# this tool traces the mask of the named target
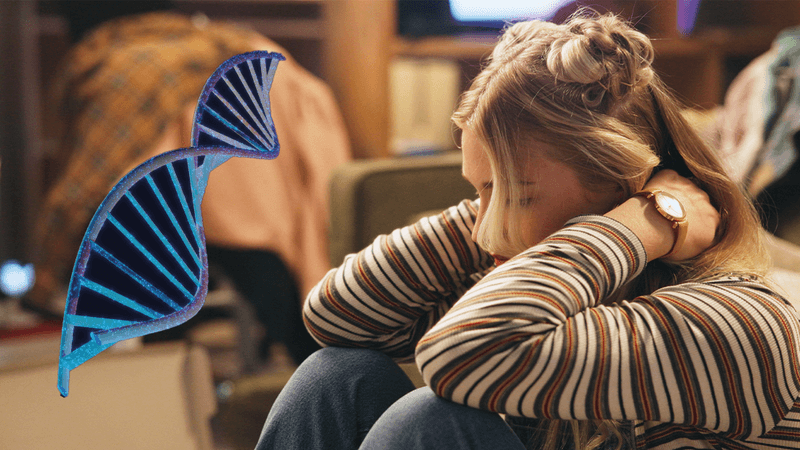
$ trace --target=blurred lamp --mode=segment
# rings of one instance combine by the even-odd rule
[[[17,260],[6,260],[0,267],[0,291],[7,296],[16,297],[23,295],[30,290],[34,283],[35,275],[33,264],[22,265]]]

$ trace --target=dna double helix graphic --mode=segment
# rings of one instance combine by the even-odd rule
[[[131,171],[116,184],[98,208],[84,237],[72,272],[63,322],[58,374],[58,389],[63,397],[68,396],[70,371],[119,341],[157,332],[179,325],[194,316],[202,306],[208,289],[208,264],[200,205],[212,170],[232,157],[272,159],[278,156],[279,144],[270,111],[269,92],[278,62],[286,59],[281,54],[259,51],[236,56],[223,63],[208,80],[200,96],[196,110],[190,148],[179,149],[156,156]]]

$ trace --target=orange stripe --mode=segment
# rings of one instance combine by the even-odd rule
[[[333,345],[341,345],[343,344],[339,338],[339,337],[334,334],[325,333],[324,329],[316,327],[304,314],[302,317],[305,326],[312,335],[326,343]],[[357,343],[349,343],[348,345],[355,347],[361,347],[361,345]]]
[[[708,290],[699,289],[727,304],[730,308],[734,309],[745,324],[750,332],[752,336],[756,336],[756,331],[758,327],[754,326],[744,313],[742,308],[730,299],[726,298]],[[778,395],[775,393],[773,384],[769,382],[768,386],[770,395],[775,406],[779,409],[783,408],[783,403],[778,399]],[[759,339],[754,339],[758,346],[759,350],[759,354],[764,355],[768,354],[763,342]]]
[[[446,226],[453,237],[465,263],[469,259],[467,250],[463,245],[462,241],[458,237],[458,233],[450,222],[447,218],[445,212],[442,212],[441,215],[443,219],[443,222]]]
[[[456,311],[473,304],[483,301],[489,301],[498,299],[502,299],[515,296],[531,298],[543,301],[557,309],[561,314],[566,316],[566,313],[562,305],[550,297],[540,294],[527,291],[503,291],[498,293],[490,292],[464,300],[459,300],[459,302],[451,311]]]
[[[356,263],[358,273],[363,282],[367,285],[372,293],[382,301],[404,312],[409,316],[414,317],[420,317],[422,314],[392,300],[388,297],[383,295],[373,283],[369,279],[359,258],[357,258]]]
[[[495,279],[508,278],[514,278],[520,275],[525,275],[530,278],[543,278],[556,284],[559,285],[569,292],[573,298],[579,298],[579,295],[567,284],[562,280],[540,272],[519,268],[521,269],[513,269],[506,272],[502,273],[502,277],[498,275],[494,277]],[[552,298],[537,294],[530,293],[526,291],[503,291],[528,296],[535,296],[539,299],[539,295],[543,299],[547,298],[551,304],[557,307],[562,314],[567,314],[562,305]]]
[[[423,238],[421,232],[416,224],[412,226],[412,227],[417,237],[417,241],[422,247],[428,255],[427,261],[433,265],[440,278],[446,286],[448,288],[450,288],[449,277],[447,277],[442,267],[439,265],[438,258],[436,258],[435,252],[430,249],[427,244]]]
[[[342,307],[342,305],[335,301],[333,297],[332,293],[330,289],[330,283],[326,283],[326,298],[331,305],[337,310],[344,314],[353,321],[360,324],[369,329],[380,333],[386,334],[392,331],[389,329],[381,328],[377,327],[354,314]]]
[[[635,254],[632,248],[628,246],[626,242],[618,237],[616,233],[611,229],[605,226],[599,224],[593,223],[582,223],[582,225],[598,229],[605,231],[606,235],[611,237],[623,248],[624,248],[629,257],[629,261],[634,262],[635,260]]]
[[[545,397],[542,404],[543,414],[544,418],[548,419],[555,418],[550,416],[549,412],[552,401],[557,389],[566,375],[568,363],[572,355],[573,337],[572,327],[570,325],[570,320],[568,319],[564,324],[567,331],[567,342],[566,347],[567,351],[564,357],[564,364],[554,382]]]
[[[792,336],[792,332],[791,327],[785,319],[784,315],[779,311],[775,307],[770,301],[765,301],[761,303],[771,310],[781,323],[784,333],[788,336]],[[797,362],[797,356],[798,352],[796,351],[793,339],[788,339],[789,353],[795,363],[793,364],[795,379],[796,380],[800,381],[800,363]],[[743,288],[732,287],[732,289],[739,291],[744,291]]]
[[[450,383],[455,377],[467,367],[473,364],[474,361],[489,353],[493,353],[494,349],[516,339],[518,337],[512,336],[495,343],[461,364],[452,370],[444,377],[442,379],[438,385],[437,390],[438,395],[442,396]]]
[[[684,359],[686,358],[681,353],[677,338],[673,332],[672,328],[667,324],[667,320],[664,315],[649,298],[645,298],[642,302],[650,304],[653,312],[658,318],[662,324],[663,330],[669,338],[673,351],[675,352],[678,365],[684,385],[687,390],[687,394],[689,398],[690,416],[691,417],[690,424],[697,424],[699,418],[699,414],[696,403],[692,400],[695,396],[687,368]],[[661,295],[668,301],[672,298],[665,295]]]
[[[468,208],[473,215],[477,215],[477,211],[478,212],[474,207],[471,201],[467,201],[466,205],[467,205]],[[474,218],[472,218],[472,219],[474,223]]]
[[[574,262],[570,260],[556,255],[548,251],[547,251],[540,253],[546,256],[560,261],[576,269],[580,272],[585,273],[586,269],[578,265]],[[594,289],[596,299],[600,297],[600,287],[596,280],[592,277],[588,277],[591,282]]]
[[[641,420],[651,420],[651,403],[644,386],[645,383],[644,378],[643,365],[638,344],[638,336],[633,322],[625,310],[620,309],[620,311],[629,324],[633,346],[633,350],[638,381],[639,394],[643,404],[644,412],[644,416]]]
[[[505,380],[494,392],[489,401],[488,406],[491,411],[497,411],[497,406],[496,404],[500,397],[512,382],[514,382],[525,370],[532,358],[533,354],[533,350],[537,347],[541,340],[537,340],[526,353],[525,359],[522,364],[518,364],[517,368],[513,374],[505,379]]]
[[[325,330],[315,326],[311,323],[305,320],[305,325],[309,332],[318,339],[328,344],[334,345],[341,345],[342,342],[338,339],[338,336],[323,332]]]
[[[703,289],[699,289],[727,304],[732,310],[733,308],[745,324],[750,332],[752,336],[756,336],[757,327],[753,326],[751,322],[743,312],[742,308],[734,302],[711,291]],[[774,389],[773,383],[767,383],[770,396],[776,408],[780,409],[783,407],[783,403],[778,398],[778,396]],[[759,339],[754,339],[759,349],[759,354],[764,355],[768,353],[761,340]],[[765,369],[769,370],[768,365]]]
[[[784,428],[779,428],[781,429],[776,429],[766,434],[769,438],[776,437],[789,438],[793,438],[798,439],[793,442],[797,442],[797,440],[800,440],[800,430]]]
[[[606,337],[605,328],[600,314],[597,310],[593,309],[588,310],[596,317],[598,325],[601,340],[600,344],[601,346],[599,367],[597,379],[595,383],[596,388],[595,391],[595,396],[593,404],[595,418],[600,418],[602,413],[600,409],[603,377],[604,372],[603,369],[606,363]]]
[[[715,345],[719,351],[714,353],[718,354],[723,359],[723,363],[726,373],[727,379],[733,381],[735,376],[731,363],[726,356],[726,354],[723,350],[724,346],[716,334],[712,332],[708,334],[714,341]],[[745,420],[742,411],[742,407],[734,389],[731,389],[730,392],[734,405],[733,409],[736,415],[737,428],[734,435],[738,435],[743,432],[742,428]],[[712,329],[711,324],[701,316],[678,300],[674,299],[674,304],[682,308],[696,319],[702,323],[704,328],[708,330]]]
[[[419,283],[414,281],[413,275],[406,271],[399,257],[391,248],[388,242],[388,239],[384,239],[383,243],[383,247],[390,257],[393,262],[392,267],[402,272],[404,280],[405,280],[415,288],[419,288],[416,293],[431,300],[435,300],[437,297],[426,289]]]
[[[431,341],[439,339],[440,337],[455,333],[458,331],[468,328],[489,323],[497,323],[504,322],[504,319],[498,319],[488,318],[484,319],[475,320],[456,325],[447,327],[443,330],[433,334],[428,333],[418,342],[418,346],[424,345]]]
[[[579,298],[577,292],[573,290],[570,286],[563,281],[557,278],[553,277],[549,275],[539,273],[538,275],[561,286],[570,293],[573,298]],[[550,300],[557,306],[559,310],[562,314],[567,315],[567,313],[563,307],[561,303],[558,302],[554,299]]]
[[[610,271],[605,261],[597,251],[591,247],[583,243],[573,239],[565,237],[554,237],[549,240],[567,242],[575,246],[582,248],[586,250],[594,256],[601,264],[608,278],[610,278]]]

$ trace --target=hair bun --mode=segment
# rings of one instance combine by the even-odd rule
[[[620,99],[636,88],[646,86],[654,76],[651,66],[654,54],[652,45],[647,37],[629,26],[625,22],[610,14],[591,18],[576,13],[564,26],[569,30],[568,35],[554,40],[546,56],[546,64],[548,69],[557,80],[571,83],[588,84],[597,83],[597,88],[586,90],[586,99],[588,106],[595,106],[601,102],[607,92],[616,99]]]

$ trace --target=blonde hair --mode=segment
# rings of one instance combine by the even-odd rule
[[[483,144],[490,162],[494,189],[478,234],[478,243],[488,251],[514,256],[532,245],[506,225],[525,212],[516,200],[524,197],[519,186],[531,142],[544,142],[553,154],[544,155],[565,163],[575,170],[585,187],[595,190],[619,190],[624,200],[641,189],[656,170],[668,168],[693,179],[708,195],[722,215],[715,244],[697,257],[679,264],[657,260],[650,263],[629,294],[637,295],[648,294],[662,286],[733,272],[764,273],[768,263],[758,218],[752,203],[726,174],[716,155],[701,139],[680,113],[680,105],[652,68],[654,49],[649,39],[616,16],[582,9],[562,25],[539,21],[521,22],[507,28],[479,74],[462,97],[453,118],[455,124],[474,133]],[[620,435],[612,422],[599,423],[593,438],[586,428],[574,422],[573,432],[576,448],[594,448],[612,433]],[[553,432],[549,444],[557,438]]]

